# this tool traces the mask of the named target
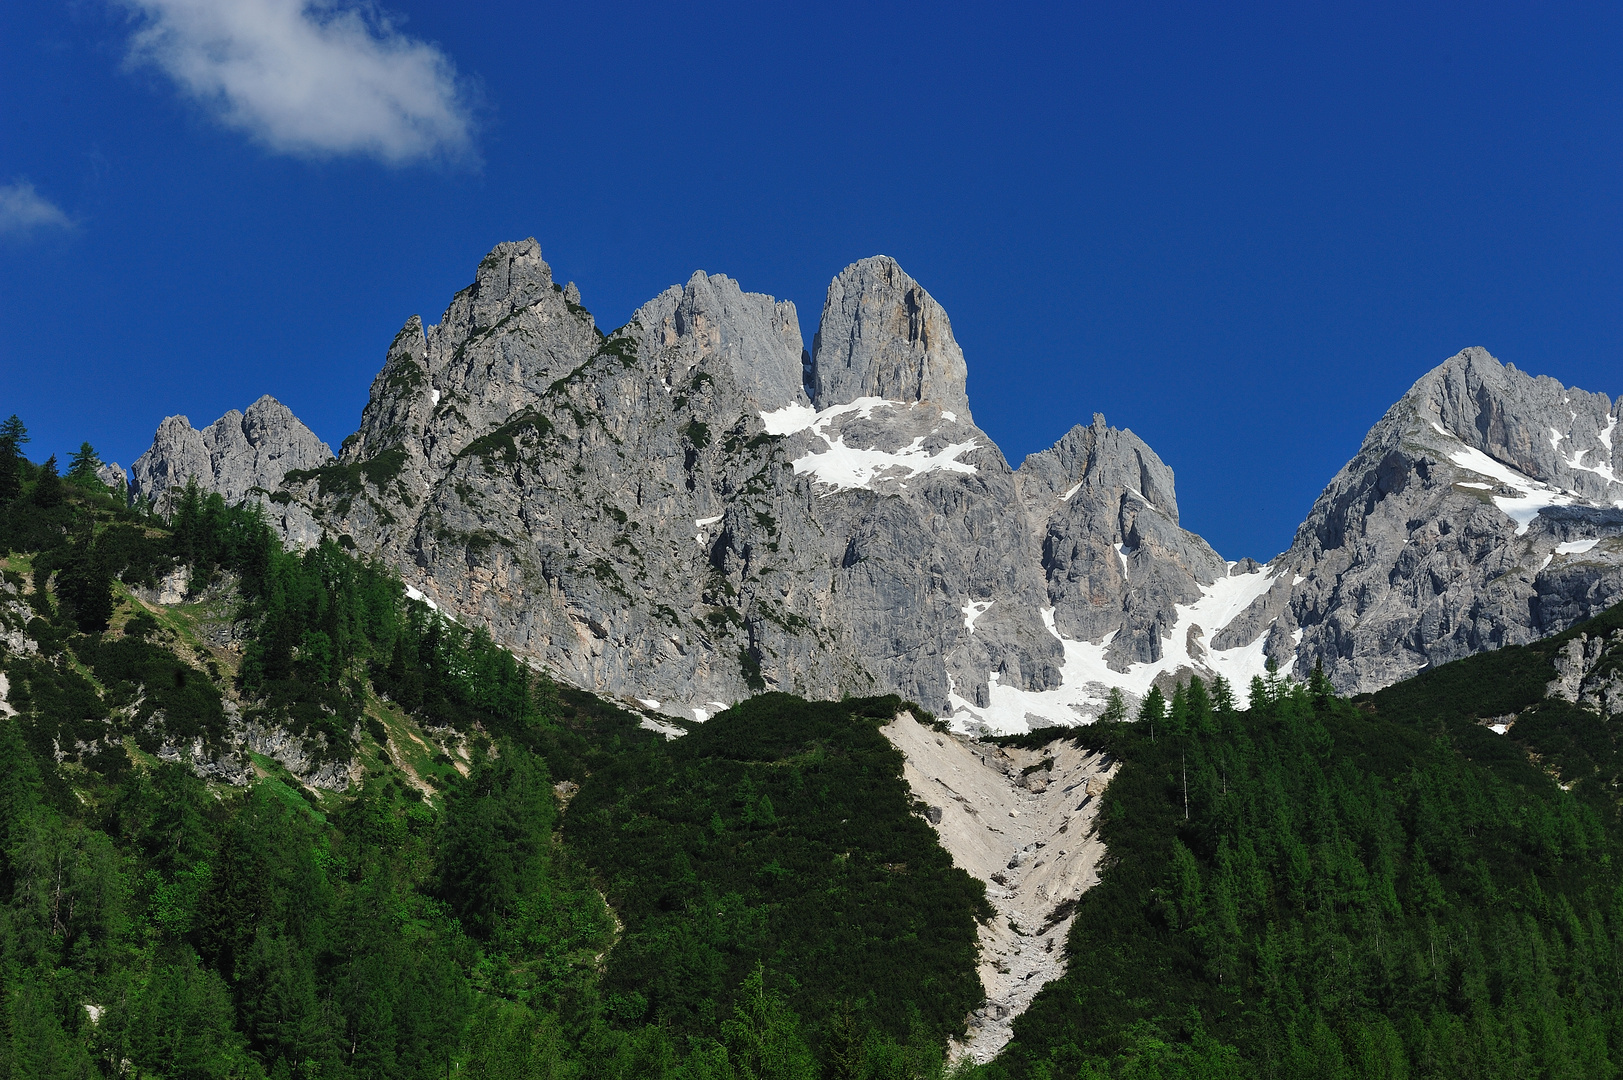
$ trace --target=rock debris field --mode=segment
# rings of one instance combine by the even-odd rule
[[[1094,828],[1103,793],[1117,766],[1105,755],[1088,751],[1063,738],[1039,750],[1002,748],[934,730],[905,713],[883,731],[905,757],[904,776],[915,796],[929,807],[927,815],[955,864],[985,883],[996,917],[980,929],[980,975],[987,1003],[970,1017],[966,1038],[952,1047],[954,1058],[969,1057],[980,1064],[990,1060],[1011,1038],[1013,1019],[1027,1008],[1042,986],[1064,974],[1064,951],[1076,899],[1099,880],[1098,866],[1106,851]]]

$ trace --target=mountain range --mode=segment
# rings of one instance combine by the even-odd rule
[[[944,309],[890,257],[862,259],[833,278],[809,350],[794,306],[701,271],[641,306],[626,325],[604,334],[571,284],[558,284],[534,239],[497,245],[435,325],[412,316],[389,346],[357,428],[336,454],[269,396],[200,430],[170,416],[128,474],[129,498],[165,504],[192,478],[231,502],[256,501],[286,542],[309,546],[325,535],[396,568],[416,594],[571,683],[636,704],[652,717],[699,722],[752,693],[779,689],[815,698],[897,692],[969,733],[1011,733],[1097,718],[1115,687],[1131,702],[1190,673],[1243,685],[1272,666],[1301,678],[1319,667],[1339,692],[1370,692],[1455,658],[1552,635],[1623,600],[1623,448],[1613,442],[1623,403],[1527,374],[1470,347],[1425,374],[1381,419],[1315,502],[1288,550],[1266,563],[1226,560],[1179,522],[1173,471],[1140,437],[1094,416],[1015,469],[972,419],[964,358]]]

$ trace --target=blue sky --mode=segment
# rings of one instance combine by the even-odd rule
[[[1370,425],[1425,371],[1469,344],[1584,389],[1623,393],[1623,168],[1622,9],[1612,6],[1361,4],[1199,5],[612,5],[251,0],[43,0],[0,7],[0,415],[19,412],[34,434],[31,456],[64,455],[85,439],[127,465],[168,413],[202,424],[269,391],[334,445],[353,429],[390,337],[413,312],[434,320],[495,242],[532,236],[606,329],[697,267],[797,303],[809,342],[828,280],[850,260],[890,253],[945,305],[968,360],[974,416],[1015,464],[1098,412],[1141,435],[1176,470],[1183,520],[1229,558],[1275,555]]]

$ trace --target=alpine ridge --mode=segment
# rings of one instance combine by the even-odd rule
[[[855,262],[832,280],[809,352],[793,306],[702,271],[647,302],[626,325],[604,335],[572,284],[558,284],[534,239],[497,245],[435,325],[411,317],[390,345],[357,429],[333,460],[314,436],[268,397],[200,432],[171,417],[132,471],[131,498],[156,498],[191,476],[232,501],[256,498],[288,542],[307,546],[329,533],[391,564],[431,602],[569,681],[670,717],[700,721],[751,693],[771,688],[814,697],[897,692],[970,732],[1015,732],[1098,717],[1113,686],[1133,699],[1189,673],[1244,684],[1273,664],[1302,676],[1319,665],[1340,691],[1368,692],[1450,659],[1555,633],[1623,598],[1623,460],[1613,439],[1623,404],[1502,365],[1483,349],[1467,349],[1426,375],[1384,416],[1314,504],[1289,550],[1267,563],[1228,561],[1179,523],[1173,472],[1140,438],[1095,416],[1014,469],[972,418],[965,389],[967,367],[944,309],[891,258]]]

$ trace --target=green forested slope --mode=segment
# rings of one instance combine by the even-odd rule
[[[777,695],[745,704],[674,744],[639,726],[639,717],[535,675],[489,641],[408,600],[393,576],[328,542],[301,554],[283,552],[255,515],[190,491],[167,522],[124,508],[84,470],[66,479],[19,456],[0,452],[1,633],[17,647],[0,648],[12,716],[0,718],[0,1077],[701,1077],[924,1076],[941,1072],[945,1037],[980,998],[974,971],[974,919],[985,907],[978,884],[953,867],[911,805],[898,756],[877,732],[902,703],[890,698],[816,705]],[[307,788],[272,759],[254,755],[250,783],[222,784],[158,754],[215,765],[241,744],[235,719],[293,734],[316,760],[358,767],[344,793]],[[189,573],[192,601],[164,607],[139,598],[179,566]],[[578,787],[564,828],[555,781]]]
[[[764,694],[669,742],[614,705],[534,674],[488,640],[407,599],[397,579],[335,543],[284,553],[255,515],[190,492],[167,521],[122,507],[81,463],[65,477],[23,458],[0,426],[0,657],[11,715],[0,716],[0,1077],[508,1077],[923,1078],[943,1074],[945,1042],[976,1003],[974,921],[990,914],[978,884],[954,868],[915,809],[881,725],[904,703],[887,698],[820,703]],[[1619,722],[1544,696],[1554,653],[1574,635],[1623,627],[1619,611],[1546,643],[1475,657],[1354,702],[1278,679],[1253,685],[1248,712],[1198,682],[1148,702],[1139,721],[1099,724],[1071,735],[1121,761],[1098,824],[1110,849],[1102,882],[1078,901],[1066,976],[1040,993],[1003,1057],[975,1073],[988,1077],[1611,1077],[1623,1052],[1623,901],[1620,897]],[[217,767],[239,749],[245,723],[288,732],[344,791],[315,789],[264,755],[235,784]],[[178,567],[190,577],[189,601],[165,606],[141,598]],[[1507,736],[1480,722],[1510,717]]]
[[[1078,737],[1124,759],[1108,792],[1100,829],[1111,850],[1102,883],[1080,901],[1069,945],[1071,973],[1045,990],[1016,1026],[1016,1040],[991,1072],[1016,1076],[1607,1077],[1623,1051],[1623,898],[1615,784],[1605,798],[1564,791],[1530,748],[1474,722],[1542,697],[1551,645],[1477,656],[1357,703],[1334,698],[1324,684],[1255,683],[1246,713],[1210,702],[1202,686],[1181,689],[1160,721],[1094,726]],[[1615,748],[1617,723],[1574,708],[1565,717]]]

